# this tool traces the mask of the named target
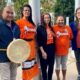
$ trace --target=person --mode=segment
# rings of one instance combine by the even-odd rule
[[[37,31],[37,41],[39,48],[38,52],[39,54],[41,68],[42,74],[42,80],[52,80],[53,69],[54,67],[55,51],[54,36],[55,36],[53,30],[52,26],[51,25],[51,18],[50,14],[46,13],[44,14],[43,15],[42,20],[42,24],[38,26]]]
[[[69,26],[65,25],[64,21],[64,17],[62,16],[58,16],[56,22],[56,23],[53,27],[53,29],[55,33],[55,40],[56,52],[55,50],[56,58],[56,72],[57,80],[60,80],[60,64],[62,68],[62,72],[63,78],[62,80],[66,80],[66,70],[67,64],[66,66],[68,55],[68,53],[70,45],[70,41],[72,38],[73,37],[71,29]]]
[[[76,20],[72,22],[71,22],[70,26],[72,30],[74,37],[72,40],[72,48],[74,51],[75,56],[76,60],[76,64],[78,73],[78,77],[77,80],[80,80],[80,7],[76,9],[76,14],[75,12]]]
[[[22,11],[22,18],[16,21],[16,22],[18,25],[20,29],[21,35],[20,33],[20,38],[25,40],[25,41],[29,43],[31,51],[30,50],[30,55],[28,59],[24,62],[23,61],[22,68],[22,76],[23,80],[30,80],[35,78],[33,77],[36,77],[36,79],[39,74],[38,63],[37,65],[36,59],[37,55],[36,57],[36,42],[35,38],[36,34],[36,28],[34,23],[32,19],[32,10],[30,5],[27,4],[23,6]],[[38,78],[37,80],[39,80]]]
[[[4,8],[2,12],[2,14],[0,20],[0,76],[1,80],[16,80],[17,70],[18,65],[10,61],[8,57],[7,58],[7,54],[6,50],[4,52],[3,49],[8,49],[7,48],[8,46],[11,41],[13,41],[14,38],[17,38],[15,39],[20,38],[20,32],[19,28],[13,20],[14,16],[13,14],[14,12],[12,7],[11,6],[8,6],[4,7]]]

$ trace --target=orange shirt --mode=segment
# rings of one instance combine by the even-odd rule
[[[49,27],[48,25],[46,30],[47,32],[47,44],[52,44],[53,42],[53,33]]]
[[[56,41],[55,39],[56,49],[56,55],[61,56],[67,55],[68,54],[68,50],[70,45],[70,39],[73,37],[72,34],[71,28],[69,26],[59,27],[58,25],[54,25],[53,29],[56,35]]]
[[[18,25],[19,25],[21,34],[20,36],[23,40],[24,38],[27,39],[34,39],[35,34],[36,30],[33,24],[32,24],[28,21],[22,18],[16,22]]]
[[[28,41],[28,42],[30,46],[31,50],[30,54],[31,52],[29,59],[32,59],[36,57],[36,48],[35,50],[36,45],[35,41],[36,29],[34,25],[28,21],[22,18],[19,20],[18,19],[16,23],[19,25],[21,34],[20,33],[20,38],[23,39],[34,39],[32,41]]]

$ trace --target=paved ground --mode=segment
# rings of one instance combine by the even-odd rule
[[[74,52],[70,50],[69,57],[68,57],[67,70],[67,80],[76,80],[77,74],[76,68],[75,59],[73,53]],[[21,77],[21,67],[19,67],[18,70],[17,80],[22,80]],[[55,71],[53,75],[53,80],[57,80],[56,79]],[[61,80],[62,80],[62,74],[61,76]]]
[[[67,66],[67,79],[65,80],[76,80],[77,78],[77,73],[76,68],[75,59],[71,56],[69,56]],[[56,80],[56,76],[54,71],[53,80]],[[62,74],[61,76],[61,80],[62,80]]]

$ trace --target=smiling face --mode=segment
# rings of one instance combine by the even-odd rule
[[[5,7],[2,13],[2,15],[3,19],[9,22],[13,20],[14,14],[13,15],[13,10],[10,6],[6,6],[8,7]]]
[[[30,8],[28,7],[24,7],[23,10],[23,17],[28,18],[30,15]]]
[[[62,16],[58,16],[56,22],[60,27],[63,27],[64,25],[64,17]]]
[[[44,17],[44,22],[47,26],[50,22],[50,16],[47,14],[45,14]]]

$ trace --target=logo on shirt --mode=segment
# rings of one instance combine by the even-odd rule
[[[67,36],[68,34],[68,30],[66,29],[63,31],[65,32],[57,31],[56,35],[57,33],[57,37],[63,36]]]

